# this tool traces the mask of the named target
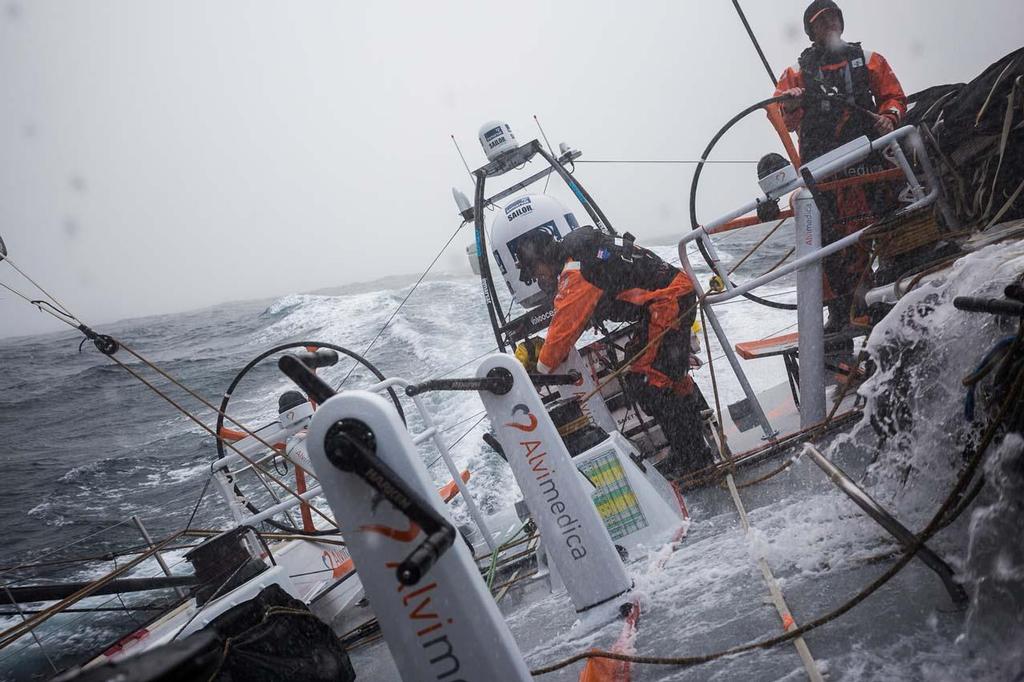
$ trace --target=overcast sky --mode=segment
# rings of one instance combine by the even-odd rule
[[[459,223],[449,189],[454,184],[471,196],[471,184],[448,136],[454,133],[473,168],[485,162],[475,136],[482,122],[497,118],[509,122],[521,142],[539,136],[531,116],[538,115],[553,145],[566,140],[591,159],[693,159],[733,113],[771,94],[772,86],[728,0],[637,2],[587,0],[534,2],[279,2],[184,0],[0,0],[0,232],[16,262],[89,323],[315,289],[394,274],[421,272]],[[1024,6],[1019,0],[862,0],[844,3],[847,37],[887,56],[908,93],[940,83],[968,80],[1022,42]],[[686,199],[693,166],[579,165],[578,174],[616,226],[644,238],[688,230]],[[776,73],[794,61],[806,42],[801,25],[804,0],[745,0],[744,7]],[[706,173],[699,208],[703,220],[750,199],[755,188],[751,166],[717,166]],[[780,146],[762,117],[753,117],[722,143],[716,158],[751,160]],[[55,329],[52,320],[0,289],[0,337]],[[464,268],[464,247],[473,238],[467,227],[438,267],[450,271]],[[24,284],[7,265],[0,265],[0,281],[24,290]]]

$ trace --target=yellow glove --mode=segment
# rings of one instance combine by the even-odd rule
[[[515,350],[514,354],[518,361],[531,373],[536,372],[537,361],[543,344],[543,339],[535,337],[529,337],[525,341],[518,344]]]

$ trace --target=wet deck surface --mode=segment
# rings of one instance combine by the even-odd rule
[[[656,656],[685,656],[706,654],[782,634],[782,626],[756,562],[758,548],[765,553],[798,626],[838,607],[891,566],[895,542],[836,489],[813,463],[803,458],[785,472],[740,493],[749,515],[753,535],[744,534],[730,496],[725,487],[709,487],[686,495],[693,521],[686,539],[662,562],[654,556],[632,560],[629,567],[643,600],[643,613],[636,641],[636,654]],[[937,577],[916,559],[889,583],[850,613],[805,636],[810,650],[829,679],[929,679],[936,670],[948,673],[963,654],[953,645],[965,614],[954,607]],[[530,667],[538,667],[594,647],[608,647],[619,635],[622,623],[611,623],[585,638],[573,639],[569,633],[575,617],[566,594],[549,594],[544,580],[514,586],[502,602],[502,610]],[[807,679],[793,645],[789,643],[692,667],[633,665],[633,680],[746,680]],[[352,660],[361,679],[399,679],[383,641],[352,651]],[[835,455],[835,461],[856,479],[862,475],[869,459],[850,446]],[[738,485],[777,468],[780,456],[737,473]],[[541,678],[547,680],[576,680],[583,664],[578,663]],[[941,541],[931,545],[942,554]]]

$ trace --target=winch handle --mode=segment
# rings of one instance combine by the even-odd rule
[[[311,371],[309,367],[295,354],[288,353],[282,356],[278,362],[279,369],[302,389],[305,393],[319,404],[322,404],[335,395],[335,391],[322,379]]]
[[[339,354],[333,350],[324,348],[320,348],[313,351],[298,352],[294,354],[304,364],[311,369],[317,369],[336,365],[339,359]]]
[[[456,530],[422,496],[411,488],[392,468],[376,455],[376,438],[368,426],[357,419],[343,419],[334,423],[328,430],[324,440],[324,450],[329,462],[343,471],[356,475],[376,491],[424,532],[426,536],[397,567],[396,574],[399,582],[405,585],[415,585],[454,542]],[[280,358],[278,364],[280,369],[309,395],[322,404],[335,395],[334,391],[293,354],[287,354]]]
[[[565,374],[552,374],[548,375],[535,373],[529,375],[532,383],[537,387],[546,386],[556,386],[575,385],[581,383],[582,375],[576,370],[573,369]]]
[[[332,425],[325,436],[324,447],[327,458],[333,465],[362,479],[422,530],[427,535],[397,567],[396,574],[399,582],[405,585],[414,585],[455,541],[455,530],[421,495],[414,490],[383,460],[375,454],[376,440],[372,431],[361,421],[354,419],[342,419]]]
[[[998,315],[1004,315],[1024,317],[1024,303],[1011,300],[962,296],[954,298],[953,304],[957,309],[969,312],[980,312]]]
[[[495,368],[486,377],[466,378],[457,378],[430,380],[417,384],[406,386],[406,394],[411,397],[430,391],[485,391],[498,395],[506,395],[512,388],[512,376],[506,370]],[[574,385],[579,384],[581,380],[581,374],[575,370],[571,370],[566,374],[549,375],[539,374],[530,374],[529,376],[534,386],[551,386]]]

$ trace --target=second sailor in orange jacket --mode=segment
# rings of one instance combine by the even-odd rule
[[[625,349],[628,357],[637,356],[623,376],[624,383],[644,411],[658,420],[672,449],[668,473],[681,474],[712,464],[712,452],[704,437],[700,413],[705,404],[689,375],[690,330],[696,315],[696,296],[688,276],[646,249],[635,245],[630,234],[615,238],[590,226],[576,229],[559,242],[546,232],[536,232],[533,240],[520,243],[519,254],[522,281],[536,279],[542,289],[554,294],[554,314],[537,361],[538,370],[547,373],[560,366],[591,321],[641,322],[640,331]]]
[[[788,129],[798,133],[801,162],[809,161],[861,136],[873,139],[892,131],[900,124],[907,111],[907,98],[891,66],[881,54],[863,49],[860,44],[843,42],[844,19],[841,9],[831,0],[814,0],[804,13],[804,28],[813,44],[802,53],[797,64],[786,69],[779,79],[775,95],[789,95],[795,98],[783,106],[783,117]],[[852,185],[825,194],[828,203],[822,215],[822,242],[826,244],[866,226],[896,205],[892,184],[884,182],[865,185]],[[866,281],[867,253],[855,246],[825,259],[825,300],[829,302],[829,331],[838,331],[848,321],[850,305],[859,281]],[[851,176],[860,176],[882,170],[887,166],[878,153],[844,172]]]

